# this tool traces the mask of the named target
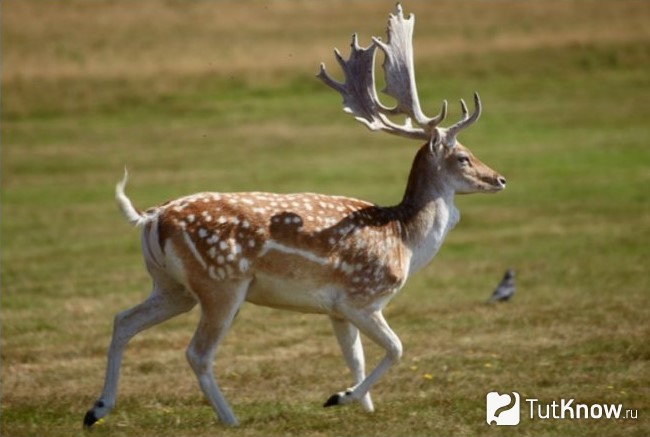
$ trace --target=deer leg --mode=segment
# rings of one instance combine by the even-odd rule
[[[359,384],[352,389],[337,393],[331,396],[324,405],[326,407],[346,404],[355,401],[361,401],[375,382],[395,363],[401,358],[402,352],[402,346],[401,342],[397,336],[388,325],[380,311],[376,311],[369,313],[362,310],[352,309],[348,309],[345,313],[346,318],[360,330],[365,335],[384,349],[386,353],[384,357],[368,376]]]
[[[355,386],[347,391],[352,390],[362,382],[365,378],[365,361],[362,343],[358,328],[357,328],[349,322],[345,320],[331,317],[333,328],[345,361],[349,368],[352,374]],[[360,402],[364,410],[370,412],[374,411],[374,408],[369,391],[361,398]]]
[[[198,380],[199,386],[211,404],[220,421],[228,426],[238,426],[238,421],[220,390],[213,375],[212,366],[213,358],[218,345],[225,335],[245,298],[251,280],[233,282],[221,282],[216,289],[207,287],[202,290],[196,290],[201,304],[201,317],[195,333],[187,350],[186,356]]]
[[[94,405],[86,414],[84,418],[84,426],[89,427],[106,415],[112,410],[115,404],[121,363],[125,347],[131,338],[140,332],[184,312],[191,310],[196,304],[194,297],[182,289],[164,289],[154,283],[154,289],[147,299],[141,303],[116,315],[114,319],[113,333],[108,352],[107,366],[104,385],[102,393]]]

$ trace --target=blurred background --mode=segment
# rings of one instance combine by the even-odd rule
[[[404,343],[404,358],[372,390],[378,412],[368,416],[357,406],[322,410],[326,397],[352,383],[327,319],[245,305],[216,357],[215,373],[243,427],[233,430],[219,427],[183,356],[197,320],[196,310],[135,337],[125,355],[117,408],[95,432],[100,435],[413,435],[649,435],[649,319],[650,155],[650,3],[637,1],[404,1],[404,12],[416,14],[415,63],[421,103],[426,113],[436,113],[443,98],[450,101],[449,124],[461,116],[457,100],[479,92],[485,107],[480,121],[461,134],[460,141],[508,180],[508,188],[499,195],[458,197],[461,220],[431,264],[413,278],[386,310],[386,317]],[[140,256],[138,232],[124,223],[114,204],[113,189],[126,164],[131,173],[128,194],[140,209],[196,191],[317,192],[357,197],[383,205],[399,203],[417,143],[369,131],[341,110],[340,97],[314,77],[322,60],[340,78],[332,50],[336,46],[347,56],[351,33],[358,32],[362,46],[383,33],[394,2],[300,1],[2,1],[2,436],[81,435],[81,419],[100,392],[114,313],[142,301],[151,286]],[[640,411],[636,420],[529,420],[523,406],[520,426],[499,428],[485,424],[485,394],[513,391],[545,403],[563,398],[585,403],[609,403]],[[509,267],[516,271],[517,292],[508,304],[484,304]],[[373,366],[383,353],[366,340],[367,364]]]

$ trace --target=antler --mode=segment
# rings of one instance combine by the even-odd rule
[[[469,116],[466,104],[463,99],[460,100],[462,115],[461,120],[448,128],[446,134],[446,143],[449,147],[453,147],[456,142],[456,137],[459,131],[469,126],[478,120],[481,114],[482,109],[480,97],[477,92],[474,92],[474,99],[475,109],[471,116]]]
[[[412,39],[414,24],[413,13],[405,20],[401,6],[398,2],[395,14],[389,14],[386,44],[374,36],[370,45],[365,48],[359,47],[356,33],[352,36],[351,51],[348,60],[344,60],[339,51],[335,49],[335,55],[344,73],[344,82],[340,83],[334,80],[327,74],[324,63],[320,64],[320,70],[317,76],[326,84],[341,94],[343,98],[344,111],[349,113],[373,131],[380,130],[393,134],[410,138],[430,140],[439,135],[436,127],[445,119],[447,112],[447,100],[443,101],[440,113],[434,117],[428,117],[422,112],[417,92],[414,70]],[[378,46],[385,54],[385,59],[382,65],[384,71],[386,86],[382,91],[397,100],[394,108],[385,107],[379,100],[376,92],[374,70],[375,53]],[[480,114],[480,100],[475,93],[476,110],[469,117],[465,103],[461,100],[463,118],[447,130],[446,142],[453,147],[457,133],[477,120]],[[408,116],[402,125],[393,122],[386,116],[402,114]],[[411,120],[415,122],[417,126],[413,126]]]
[[[390,13],[387,30],[388,43],[383,43],[379,38],[373,37],[373,42],[382,49],[385,54],[384,62],[382,66],[384,70],[386,85],[383,92],[396,99],[397,105],[388,111],[392,114],[404,113],[414,120],[417,124],[430,130],[444,120],[447,110],[447,102],[443,101],[441,112],[436,117],[430,118],[424,115],[420,107],[415,78],[414,69],[412,40],[414,24],[414,17],[411,13],[407,19],[404,18],[401,6],[398,2],[396,9],[396,15]]]
[[[340,83],[331,78],[326,71],[325,64],[321,63],[319,72],[317,76],[326,84],[341,94],[343,98],[344,111],[352,115],[371,130],[381,130],[393,134],[416,139],[428,139],[429,137],[423,129],[413,127],[408,119],[403,125],[398,125],[386,117],[385,113],[397,113],[394,109],[388,108],[381,104],[376,93],[374,71],[375,50],[377,46],[375,42],[365,48],[359,47],[357,35],[353,33],[350,56],[346,62],[336,48],[334,54],[344,74],[344,83]]]

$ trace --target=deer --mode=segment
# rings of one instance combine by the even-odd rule
[[[471,116],[464,101],[460,100],[461,119],[447,128],[440,126],[447,114],[447,100],[443,101],[439,114],[430,118],[421,111],[415,80],[412,42],[414,14],[405,18],[400,3],[389,16],[386,42],[374,36],[367,47],[361,47],[354,33],[348,60],[335,50],[334,55],[344,74],[344,82],[333,80],[322,62],[317,77],[343,97],[343,110],[370,129],[424,142],[415,155],[401,203],[386,207],[353,198],[310,193],[280,194],[261,192],[224,193],[203,192],[172,200],[140,212],[126,195],[127,173],[116,186],[116,199],[122,214],[130,224],[140,229],[143,258],[153,284],[151,293],[142,303],[115,315],[102,393],[82,420],[87,429],[114,409],[121,362],[125,347],[135,334],[200,305],[200,320],[185,355],[220,423],[237,427],[238,420],[223,395],[213,373],[213,356],[244,302],[274,308],[328,316],[345,362],[351,373],[353,385],[328,397],[324,408],[358,402],[367,413],[375,410],[369,391],[402,356],[402,343],[383,316],[383,308],[404,286],[408,278],[429,263],[461,216],[454,204],[455,194],[500,192],[506,185],[506,179],[475,157],[470,150],[456,140],[459,133],[480,119],[481,101],[476,92]],[[375,59],[378,49],[384,53],[385,93],[396,101],[392,108],[379,101],[375,83]],[[361,334],[382,348],[386,353],[367,376]],[[405,117],[401,123],[394,118]]]

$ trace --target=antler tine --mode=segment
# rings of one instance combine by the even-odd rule
[[[327,72],[324,63],[321,63],[317,77],[340,94],[343,98],[344,111],[352,115],[372,131],[381,130],[393,134],[416,139],[429,139],[430,135],[423,129],[412,126],[408,121],[403,125],[399,125],[388,119],[384,113],[389,110],[379,102],[375,87],[374,66],[376,47],[374,42],[364,48],[359,46],[357,35],[353,33],[349,60],[344,60],[339,51],[335,50],[335,56],[344,74],[344,82],[340,83],[331,78]]]
[[[474,92],[474,101],[475,109],[471,116],[470,116],[464,100],[460,100],[462,115],[461,120],[448,128],[447,129],[447,143],[452,146],[455,144],[458,133],[462,130],[476,122],[480,117],[482,109],[480,97],[477,92]]]
[[[382,91],[394,98],[398,102],[394,108],[382,108],[383,112],[390,114],[402,113],[407,115],[432,135],[433,129],[444,120],[447,114],[447,102],[443,101],[441,111],[437,116],[430,118],[423,113],[420,106],[415,78],[413,56],[412,38],[414,26],[414,15],[410,13],[408,18],[404,18],[402,7],[398,2],[395,14],[390,14],[387,29],[388,42],[384,43],[378,38],[373,38],[374,42],[380,47],[385,54],[385,58],[382,66],[385,74],[386,88]]]
[[[461,97],[460,102],[462,115],[461,119],[466,119],[468,116],[468,110],[465,101]]]

